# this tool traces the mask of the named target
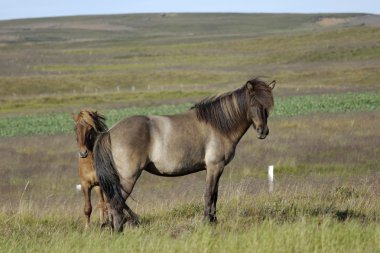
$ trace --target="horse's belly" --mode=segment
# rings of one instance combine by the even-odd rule
[[[156,162],[156,163],[151,162],[148,165],[145,169],[147,171],[153,174],[161,176],[169,176],[167,177],[176,176],[181,176],[193,173],[204,170],[205,168],[205,164],[200,162],[189,165],[191,164],[169,163]]]
[[[186,125],[184,126],[181,121],[172,117],[160,116],[150,116],[152,125],[150,134],[151,140],[148,158],[151,165],[144,169],[154,174],[165,176],[180,176],[196,172],[204,169],[204,157],[205,153],[204,148],[204,142],[202,138],[192,135],[186,131]]]

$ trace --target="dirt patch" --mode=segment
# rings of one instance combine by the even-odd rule
[[[119,24],[112,24],[105,22],[87,22],[73,21],[63,22],[45,21],[47,22],[42,22],[30,24],[25,24],[17,27],[18,29],[22,29],[24,31],[29,31],[49,29],[57,30],[62,29],[76,29],[87,30],[110,31],[132,31],[135,29],[127,25]]]
[[[348,23],[351,19],[352,18],[321,18],[318,22],[317,20],[317,24],[323,26],[332,26],[342,24]]]
[[[63,23],[61,28],[70,29],[74,29],[93,30],[112,31],[132,31],[135,30],[131,27],[122,25],[118,25],[106,23],[100,23],[102,22],[96,23],[91,23],[73,22],[69,22],[67,23]]]
[[[5,34],[4,35],[0,35],[0,41],[3,42],[9,42],[16,41],[18,40],[18,36],[13,35],[9,35]]]

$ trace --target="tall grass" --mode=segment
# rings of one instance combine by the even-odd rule
[[[98,231],[82,233],[72,228],[67,229],[60,227],[65,224],[59,224],[48,230],[49,223],[55,223],[57,216],[54,220],[38,225],[39,221],[31,220],[35,227],[26,227],[22,224],[24,232],[16,230],[14,234],[6,237],[6,241],[0,242],[2,246],[2,252],[101,252],[208,252],[326,252],[336,253],[341,252],[377,252],[380,246],[377,238],[380,234],[378,226],[374,224],[364,225],[354,221],[343,223],[326,219],[322,222],[314,221],[303,221],[290,224],[278,224],[268,221],[255,225],[243,232],[239,231],[218,229],[198,223],[194,226],[188,226],[188,232],[176,238],[165,231],[153,228],[130,230],[120,235],[112,235]]]
[[[95,227],[87,231],[83,230],[81,222],[75,215],[54,212],[54,208],[48,213],[41,216],[34,211],[10,214],[0,213],[0,244],[3,252],[110,252],[123,252],[127,251],[138,252],[301,252],[377,252],[380,248],[380,230],[378,224],[380,217],[378,212],[379,202],[371,187],[363,186],[357,188],[344,186],[316,192],[311,188],[306,187],[294,192],[281,189],[270,194],[263,192],[256,195],[250,195],[246,193],[233,193],[234,197],[221,200],[218,208],[219,224],[212,226],[202,221],[202,203],[196,202],[185,204],[177,204],[173,209],[152,207],[141,214],[141,224],[139,228],[126,227],[123,234],[114,234],[109,231],[102,231]]]

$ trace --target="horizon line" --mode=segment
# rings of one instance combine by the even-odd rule
[[[380,14],[376,13],[358,12],[316,12],[259,12],[246,12],[242,11],[236,12],[233,11],[229,12],[216,12],[210,11],[188,12],[184,12],[180,11],[178,12],[141,12],[119,13],[106,13],[84,14],[78,14],[66,15],[60,16],[62,15],[43,16],[29,17],[11,18],[1,19],[0,17],[0,22],[5,21],[13,21],[33,19],[48,19],[55,18],[76,17],[80,17],[103,16],[112,16],[133,15],[156,14],[160,15],[165,14],[276,14],[281,15],[279,14],[298,15],[318,15],[316,14],[325,15],[342,14],[365,15],[374,15],[378,16]]]

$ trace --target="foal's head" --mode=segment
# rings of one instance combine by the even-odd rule
[[[257,138],[262,139],[266,138],[269,133],[269,129],[267,125],[267,120],[269,116],[269,112],[274,104],[273,96],[272,91],[276,83],[277,82],[273,81],[269,84],[257,78],[251,80],[247,81],[246,85],[246,89],[248,94],[248,118],[252,120],[252,124],[257,133]]]
[[[86,110],[81,110],[76,117],[72,112],[71,116],[76,124],[74,128],[76,135],[76,139],[79,150],[79,156],[82,158],[86,158],[90,152],[92,152],[97,135],[100,133],[108,130],[106,125],[104,121],[105,121],[105,117],[96,111]]]

